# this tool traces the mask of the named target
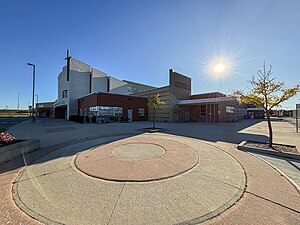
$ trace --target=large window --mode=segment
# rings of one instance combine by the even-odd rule
[[[95,107],[90,107],[89,110],[91,112],[95,115],[100,116],[122,116],[123,114],[123,109],[122,107],[118,107],[102,106],[93,106]]]
[[[98,107],[96,106],[92,107],[90,107],[89,110],[90,115],[92,115],[97,116],[98,112]]]
[[[68,96],[68,90],[63,90],[62,93],[62,98],[67,98]]]
[[[226,106],[226,113],[230,114],[234,114],[235,107],[231,106]]]
[[[138,115],[140,116],[144,116],[145,114],[145,109],[143,108],[139,108],[138,111]]]
[[[200,108],[200,116],[202,117],[206,117],[206,105],[201,105]]]

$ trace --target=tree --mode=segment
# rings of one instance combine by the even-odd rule
[[[159,96],[161,95],[158,92],[157,94],[153,94],[149,96],[148,101],[148,105],[149,109],[152,109],[153,121],[153,130],[155,127],[155,119],[156,111],[160,105],[166,104],[165,103],[161,101]]]
[[[248,81],[251,83],[252,87],[248,93],[241,90],[234,91],[233,94],[238,97],[240,102],[249,104],[253,104],[257,107],[264,108],[266,114],[268,126],[269,134],[269,147],[273,148],[272,147],[273,143],[273,133],[270,116],[270,111],[276,107],[277,107],[283,102],[289,99],[297,94],[300,90],[300,85],[293,86],[295,87],[286,88],[284,82],[279,82],[275,81],[275,78],[270,78],[273,73],[271,64],[268,71],[266,69],[265,62],[262,69],[257,72],[258,77],[253,76],[251,81]]]

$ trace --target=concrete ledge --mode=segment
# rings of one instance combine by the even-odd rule
[[[237,149],[248,152],[259,153],[265,154],[268,155],[273,155],[281,157],[296,159],[300,160],[300,154],[289,153],[273,151],[274,150],[268,150],[261,148],[257,148],[246,146],[247,141],[242,141],[237,147]],[[286,145],[289,146],[291,145]],[[276,144],[275,142],[274,144]],[[280,145],[279,143],[278,145]],[[293,147],[295,147],[294,145]]]
[[[26,140],[19,142],[4,146],[0,147],[0,164],[10,160],[19,156],[33,151],[40,148],[40,140]]]

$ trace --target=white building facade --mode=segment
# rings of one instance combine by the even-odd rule
[[[68,119],[70,115],[78,115],[78,99],[82,97],[91,93],[99,92],[128,95],[138,92],[132,85],[128,83],[111,76],[103,72],[91,67],[91,66],[76,59],[70,57],[69,62],[69,75],[68,72],[68,66],[64,66],[61,72],[58,77],[58,97],[54,105],[55,114],[54,117],[62,118],[66,118]]]

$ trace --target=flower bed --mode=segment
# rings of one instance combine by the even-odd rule
[[[14,136],[6,132],[1,132],[0,135],[0,144],[8,144],[13,143],[16,139]]]
[[[296,146],[287,145],[277,144],[273,144],[273,148],[270,148],[268,144],[268,143],[255,142],[251,141],[247,141],[245,144],[245,146],[249,147],[258,148],[266,149],[267,150],[280,152],[289,153],[299,154],[299,152]]]
[[[267,143],[258,142],[252,141],[243,141],[236,147],[240,150],[250,152],[266,154],[273,155],[281,157],[284,157],[296,159],[300,159],[300,156],[299,151],[296,146],[286,145],[273,143],[273,148],[270,148]]]

